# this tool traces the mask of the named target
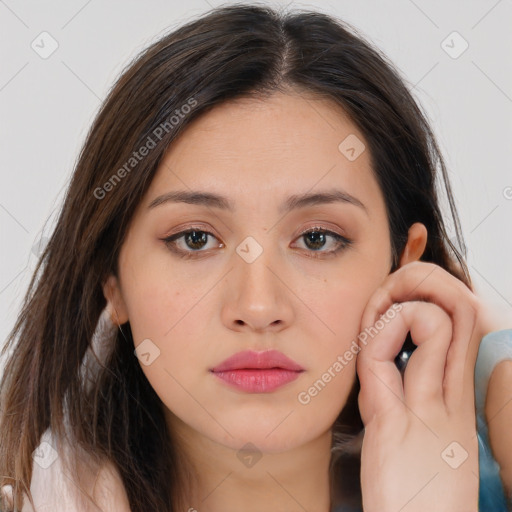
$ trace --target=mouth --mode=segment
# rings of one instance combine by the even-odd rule
[[[273,350],[262,352],[246,351],[235,354],[214,368],[210,370],[215,376],[230,386],[249,393],[265,393],[273,391],[296,379],[305,370],[299,364],[277,351]]]
[[[271,392],[296,379],[303,372],[287,370],[279,368],[274,368],[270,369],[239,369],[220,372],[213,372],[213,374],[231,386],[243,391],[253,393],[264,393]]]

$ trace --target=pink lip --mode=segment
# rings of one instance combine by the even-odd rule
[[[294,361],[290,359],[280,352],[275,350],[271,350],[263,352],[245,351],[235,354],[210,371],[227,383],[235,387],[244,391],[257,393],[268,392],[272,391],[291,381],[295,380],[304,369]]]

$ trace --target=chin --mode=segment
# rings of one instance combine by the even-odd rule
[[[316,421],[314,426],[315,432],[311,432],[306,423],[293,416],[297,413],[293,412],[285,420],[286,414],[278,418],[268,417],[260,421],[254,418],[250,419],[246,418],[230,419],[229,421],[220,419],[219,422],[225,427],[229,434],[220,426],[213,433],[211,430],[212,424],[207,425],[209,430],[202,434],[220,444],[234,450],[239,450],[248,444],[255,447],[259,451],[263,453],[281,453],[298,447],[309,442],[323,433]]]

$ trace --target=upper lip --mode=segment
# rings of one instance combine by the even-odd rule
[[[294,371],[303,371],[304,369],[298,364],[277,350],[270,350],[262,352],[249,351],[249,350],[236,353],[212,369],[213,372],[218,372],[241,369],[266,369],[277,368]]]

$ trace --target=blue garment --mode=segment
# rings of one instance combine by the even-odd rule
[[[506,360],[512,360],[512,329],[508,329],[490,333],[483,338],[480,345],[475,370],[475,391],[479,454],[479,474],[480,478],[479,497],[479,512],[508,512],[506,499],[499,473],[499,466],[492,455],[489,442],[488,431],[485,415],[485,402],[488,384],[492,371],[499,362]]]
[[[499,466],[493,456],[490,448],[487,425],[485,417],[485,402],[488,384],[492,371],[499,362],[506,360],[512,360],[512,329],[491,332],[482,338],[480,345],[475,368],[475,388],[477,431],[479,454],[479,512],[510,512],[499,474]],[[355,509],[339,505],[331,512],[363,512],[361,508]]]

